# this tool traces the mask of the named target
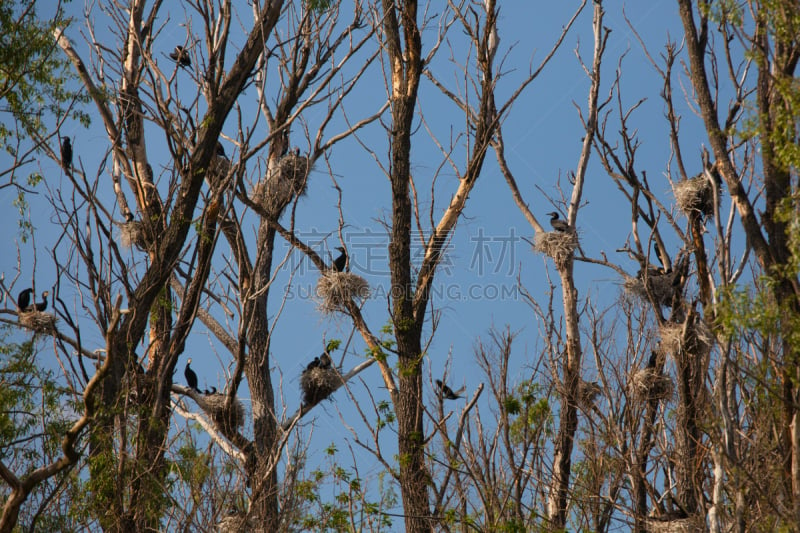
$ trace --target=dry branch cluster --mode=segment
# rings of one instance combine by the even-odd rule
[[[317,295],[321,300],[318,306],[319,311],[325,314],[331,314],[337,312],[347,312],[346,304],[352,300],[361,301],[365,300],[369,297],[370,291],[369,284],[364,278],[349,272],[336,272],[330,271],[325,273],[319,278],[317,286]]]
[[[260,205],[273,217],[277,217],[286,206],[295,198],[304,194],[307,187],[307,179],[310,167],[308,158],[295,152],[282,156],[270,169],[265,180],[259,182],[254,188],[252,200]]]
[[[330,394],[336,390],[343,380],[335,368],[325,368],[315,367],[304,371],[301,376],[300,381],[301,388],[303,392],[303,404],[306,406],[312,406],[327,398]]]
[[[673,185],[673,189],[677,204],[684,213],[688,214],[692,212],[697,211],[707,216],[713,213],[713,189],[708,179],[702,174],[692,178],[679,181]]]
[[[563,265],[579,246],[577,232],[572,230],[563,232],[556,231],[550,232],[537,232],[534,239],[534,249],[539,252],[549,256],[554,259],[557,266]]]
[[[705,530],[705,517],[701,516],[696,516],[692,517],[670,518],[665,517],[659,518],[651,518],[647,520],[647,531],[650,533],[692,533]]]
[[[56,316],[35,310],[32,311],[20,312],[18,316],[20,325],[32,330],[37,333],[50,334],[55,333]]]

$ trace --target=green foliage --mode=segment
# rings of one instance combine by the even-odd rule
[[[294,495],[303,501],[303,511],[294,522],[292,529],[323,532],[380,531],[392,531],[392,521],[385,511],[397,504],[397,498],[393,490],[384,486],[384,476],[379,475],[376,488],[359,476],[355,470],[347,468],[337,462],[336,457],[338,449],[332,444],[324,450],[329,461],[319,469],[308,472],[306,479],[298,481],[294,487]]]
[[[541,387],[536,383],[528,381],[520,384],[516,389],[516,395],[508,396],[504,402],[504,407],[509,415],[517,416],[517,418],[510,422],[510,430],[513,441],[517,443],[524,441],[531,431],[545,430],[545,432],[549,431],[552,423],[552,414],[547,396],[539,397]]]
[[[308,0],[308,6],[310,10],[319,12],[324,11],[330,8],[333,4],[334,0]]]
[[[7,341],[12,328],[5,326],[0,329],[0,460],[19,478],[24,478],[35,470],[51,463],[61,455],[61,441],[66,430],[73,422],[64,415],[73,412],[77,407],[67,391],[57,381],[52,371],[40,367],[33,341],[17,343]],[[25,529],[41,531],[73,531],[78,529],[68,511],[70,499],[69,493],[76,486],[75,473],[65,471],[36,485],[21,509],[18,524]]]
[[[0,124],[0,142],[7,153],[15,155],[16,141],[28,137],[43,136],[47,129],[43,116],[63,117],[67,113],[86,126],[89,122],[88,115],[71,107],[73,102],[88,103],[88,95],[70,88],[70,83],[75,77],[55,41],[54,32],[67,27],[71,21],[65,17],[61,8],[53,12],[48,4],[48,12],[43,19],[37,11],[36,6],[24,1],[14,0],[0,3],[0,96],[4,112],[9,114],[14,123],[13,128],[3,120]]]

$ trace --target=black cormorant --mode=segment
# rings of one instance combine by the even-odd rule
[[[437,379],[436,378],[435,382],[440,391],[443,398],[451,400],[455,400],[463,397],[454,392],[450,387],[445,384],[443,384],[441,380]],[[463,388],[457,392],[463,392]]]
[[[220,157],[227,159],[227,156],[224,149],[223,145],[218,141],[216,145],[216,155]]]
[[[35,303],[34,306],[35,310],[40,312],[44,311],[47,307],[48,306],[48,302],[47,298],[49,294],[49,292],[48,291],[44,291],[41,296],[43,301]]]
[[[550,223],[554,230],[561,232],[567,232],[571,230],[571,228],[567,222],[559,218],[559,213],[554,211],[547,214],[551,217],[550,219]]]
[[[332,366],[332,361],[330,356],[327,352],[323,352],[323,354],[318,358],[319,362],[319,368],[324,369],[330,369]]]
[[[33,288],[27,288],[19,293],[17,300],[17,305],[20,311],[27,311],[30,304],[31,296],[33,292]]]
[[[306,367],[304,371],[309,371],[315,368],[321,367],[320,366],[320,359],[319,357],[315,357]]]
[[[654,370],[656,369],[657,361],[657,353],[654,351],[652,351],[651,355],[648,361],[646,369],[650,369]]]
[[[339,272],[343,272],[345,269],[347,263],[348,255],[343,247],[337,247],[336,250],[340,251],[341,255],[334,260],[332,266],[332,270]]]
[[[195,391],[199,393],[201,392],[198,388],[198,378],[196,374],[190,367],[192,360],[190,357],[187,361],[184,373],[188,386]]]
[[[177,62],[180,66],[187,67],[191,67],[191,60],[188,51],[182,46],[176,46],[173,52],[168,56],[172,59]]]
[[[73,152],[70,140],[68,137],[62,137],[61,152],[61,159],[62,167],[65,171],[69,172],[71,170],[73,157]]]

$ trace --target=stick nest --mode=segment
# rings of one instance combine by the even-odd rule
[[[294,198],[305,194],[307,186],[307,178],[310,168],[309,159],[296,153],[289,153],[278,160],[277,164],[271,167],[265,180],[258,182],[253,191],[252,200],[260,205],[273,217],[277,217]]]
[[[215,155],[212,159],[207,171],[206,176],[207,181],[212,190],[216,190],[225,184],[226,178],[230,169],[230,162],[226,157],[219,155]]]
[[[319,279],[317,285],[317,294],[321,301],[318,307],[323,314],[331,314],[335,312],[347,312],[346,303],[352,300],[361,301],[366,300],[370,294],[369,284],[364,278],[349,272],[339,272],[327,271]]]
[[[700,531],[705,531],[705,524],[704,517],[700,516],[688,517],[670,519],[666,517],[653,518],[649,518],[646,523],[646,530],[650,533],[694,533]]]
[[[217,524],[219,533],[241,533],[254,530],[256,525],[252,519],[248,519],[246,516],[236,513],[225,517]]]
[[[235,399],[230,410],[226,411],[225,406],[227,395],[219,393],[214,393],[210,394],[198,394],[192,395],[195,401],[217,424],[226,429],[234,430],[244,425],[244,407],[240,400]]]
[[[579,385],[578,394],[578,399],[583,408],[588,410],[594,406],[594,402],[597,396],[601,391],[601,389],[597,382],[588,382],[582,380]]]
[[[565,264],[572,255],[579,245],[577,232],[572,230],[564,232],[555,231],[551,232],[537,232],[534,239],[534,249],[539,252],[549,256],[554,259],[557,266]]]
[[[677,204],[684,213],[688,214],[694,211],[698,211],[707,216],[712,214],[714,206],[713,201],[713,190],[711,185],[705,175],[702,174],[686,180],[682,180],[674,184],[673,189]]]
[[[53,315],[35,310],[31,311],[20,312],[18,316],[19,322],[22,326],[32,330],[37,333],[51,334],[56,331],[56,317]]]
[[[650,269],[646,277],[646,285],[644,276],[640,274],[638,277],[626,277],[623,286],[623,290],[629,295],[638,297],[645,301],[649,302],[651,295],[654,302],[662,306],[671,306],[676,292],[676,287],[674,286],[675,276],[675,272],[663,273]]]
[[[304,370],[299,381],[303,392],[303,404],[306,406],[312,406],[329,397],[338,387],[343,382],[337,370],[333,368],[323,368],[316,367]]]
[[[685,337],[683,324],[665,324],[660,328],[661,346],[662,350],[666,353],[676,353],[681,350],[697,355],[705,355],[710,349],[714,340],[713,335],[704,321],[698,319],[692,324],[688,326]]]
[[[638,399],[646,401],[659,400],[668,400],[672,398],[674,388],[672,380],[668,375],[660,374],[655,371],[651,368],[643,368],[634,373],[630,378],[629,387],[630,392]]]
[[[147,251],[147,242],[144,225],[141,221],[135,221],[135,220],[121,225],[120,234],[120,243],[123,247],[128,248],[135,246],[143,251]]]

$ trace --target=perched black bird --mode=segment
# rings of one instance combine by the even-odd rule
[[[459,395],[450,388],[450,387],[445,384],[443,384],[441,380],[437,379],[436,378],[435,382],[440,391],[443,398],[451,400],[455,400],[461,398],[460,394],[464,391],[464,387],[458,391]]]
[[[42,296],[42,301],[40,302],[35,303],[34,306],[35,310],[40,312],[44,311],[47,307],[48,306],[48,302],[47,298],[49,294],[49,292],[48,291],[44,291],[41,296]]]
[[[187,361],[184,373],[188,386],[195,391],[199,393],[201,392],[198,388],[198,378],[196,374],[190,367],[192,360],[190,357]]]
[[[567,222],[563,220],[559,219],[559,215],[558,212],[551,212],[547,214],[551,216],[550,223],[554,230],[561,232],[567,232],[571,230],[571,228]]]
[[[329,370],[332,366],[332,361],[330,356],[327,352],[323,352],[323,354],[318,358],[319,362],[319,368]]]
[[[646,369],[650,369],[654,370],[656,369],[657,361],[657,353],[654,351],[652,351],[651,355],[648,361]]]
[[[73,152],[70,139],[67,137],[62,137],[61,154],[61,158],[62,168],[67,172],[71,171],[73,156]]]
[[[315,368],[319,368],[320,366],[320,359],[319,357],[315,357],[306,367],[305,371],[309,371]]]
[[[191,60],[188,51],[182,46],[176,46],[173,52],[168,56],[172,59],[177,62],[180,66],[185,67],[191,67]]]
[[[17,305],[20,311],[27,311],[30,304],[31,299],[31,295],[33,292],[33,288],[27,288],[19,293],[17,300]]]
[[[224,149],[223,145],[218,141],[216,145],[216,155],[220,157],[227,159],[227,156]]]
[[[347,263],[348,257],[347,253],[343,247],[337,247],[336,250],[340,251],[341,255],[336,258],[333,262],[332,266],[332,270],[339,272],[343,272],[345,269]]]

